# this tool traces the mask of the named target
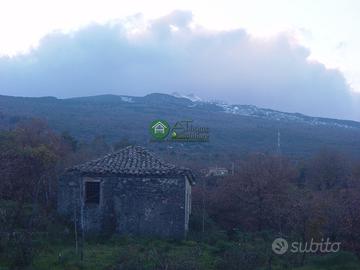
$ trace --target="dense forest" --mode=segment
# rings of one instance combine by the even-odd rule
[[[183,241],[168,239],[140,238],[111,235],[99,235],[85,236],[82,259],[75,246],[73,225],[59,217],[56,212],[57,190],[57,178],[70,166],[95,158],[137,142],[124,137],[117,141],[108,142],[103,136],[97,136],[85,141],[74,137],[68,132],[59,133],[49,128],[45,122],[34,119],[24,119],[0,133],[0,269],[147,269],[151,270],[244,269],[360,269],[360,160],[343,153],[335,147],[322,149],[309,157],[293,159],[279,153],[248,152],[240,157],[231,153],[211,156],[212,161],[221,164],[232,162],[234,169],[231,174],[221,177],[206,177],[202,172],[204,164],[196,153],[189,152],[184,156],[176,156],[171,150],[157,149],[161,157],[191,167],[197,177],[197,182],[193,189],[191,224],[187,239]],[[280,236],[290,242],[296,241],[306,243],[328,239],[332,242],[341,242],[341,248],[337,253],[312,253],[302,252],[277,255],[272,250],[272,242]]]

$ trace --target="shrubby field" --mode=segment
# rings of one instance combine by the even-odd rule
[[[158,151],[158,155],[183,165],[190,166],[197,176],[197,183],[193,188],[191,224],[187,239],[183,241],[160,239],[125,237],[113,235],[85,235],[84,245],[76,248],[73,225],[56,214],[57,179],[68,167],[137,142],[124,138],[110,143],[102,135],[83,141],[66,132],[60,133],[51,129],[42,121],[34,119],[22,119],[9,129],[0,132],[0,169],[1,173],[0,190],[0,269],[195,269],[359,269],[360,241],[360,160],[334,148],[325,148],[307,157],[292,159],[284,155],[258,152],[249,152],[240,158],[229,155],[214,155],[210,159],[224,165],[232,160],[234,171],[225,177],[205,177],[202,172],[205,162],[189,152],[185,158],[180,158],[169,150]],[[279,237],[283,237],[290,243],[294,241],[305,243],[329,238],[333,242],[341,242],[340,252],[328,254],[288,253],[279,256],[272,251],[272,242]]]

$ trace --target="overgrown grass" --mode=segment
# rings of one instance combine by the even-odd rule
[[[33,264],[31,268],[35,269],[44,270],[52,269],[55,270],[60,270],[64,269],[68,270],[89,269],[89,270],[102,269],[111,269],[117,262],[118,255],[121,249],[121,246],[114,245],[94,244],[86,244],[84,247],[84,258],[82,262],[80,259],[80,251],[77,255],[73,246],[52,246],[41,252],[35,257]]]
[[[58,270],[80,270],[84,269],[95,270],[114,270],[118,269],[145,270],[160,270],[164,269],[177,270],[198,270],[227,269],[266,269],[248,261],[252,259],[248,254],[235,246],[230,242],[226,243],[222,241],[214,245],[209,245],[192,241],[170,241],[154,239],[126,238],[113,238],[106,241],[98,241],[92,240],[88,241],[84,247],[84,258],[81,262],[80,255],[75,253],[75,247],[72,245],[50,245],[44,248],[36,255],[32,264],[28,269],[45,270],[51,269]],[[360,269],[360,264],[356,256],[345,252],[323,256],[318,256],[310,257],[306,266],[298,268],[293,268],[286,266],[279,260],[274,260],[273,269],[320,270],[356,270]],[[224,257],[224,249],[227,255]],[[256,257],[261,254],[255,254]]]
[[[296,270],[359,270],[360,268],[360,263],[357,257],[354,255],[350,253],[346,252],[338,252],[340,253],[331,254],[323,256],[315,256],[310,259],[307,266],[299,268],[296,268]]]
[[[49,245],[42,249],[40,253],[36,255],[30,269],[45,270],[51,269],[58,270],[74,270],[87,269],[91,270],[106,269],[131,269],[135,270],[140,269],[148,270],[163,269],[181,269],[185,270],[198,269],[216,269],[217,257],[213,255],[217,250],[213,247],[192,241],[177,241],[137,238],[115,237],[104,241],[98,241],[93,239],[87,242],[84,248],[84,254],[83,261],[80,260],[80,252],[76,254],[74,245]]]
[[[6,261],[0,261],[0,270],[20,269],[35,270],[81,270],[85,269],[94,270],[219,270],[266,270],[266,265],[269,253],[264,248],[267,244],[250,238],[245,246],[240,246],[237,242],[221,237],[216,241],[216,237],[212,237],[209,241],[188,240],[184,241],[164,240],[152,238],[112,237],[106,237],[88,238],[84,247],[84,256],[81,262],[79,249],[77,254],[73,240],[68,238],[60,239],[37,239],[36,252],[29,267],[14,267]],[[324,256],[309,256],[304,267],[295,268],[290,265],[291,257],[273,255],[272,266],[273,270],[293,269],[300,270],[360,270],[360,264],[358,259],[355,255],[345,252],[341,252]]]

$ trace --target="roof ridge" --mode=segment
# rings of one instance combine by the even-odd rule
[[[72,170],[84,172],[103,173],[107,172],[110,173],[128,173],[131,171],[143,172],[160,171],[164,173],[169,172],[169,170],[175,170],[177,169],[182,170],[182,168],[178,168],[173,164],[167,162],[158,157],[152,152],[151,152],[144,147],[135,145],[131,145],[121,149],[115,152],[109,153],[102,157],[91,160],[81,164],[75,166],[69,169],[70,171]]]

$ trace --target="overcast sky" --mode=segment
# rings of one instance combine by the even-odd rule
[[[0,2],[0,94],[28,96],[47,96],[68,97],[111,93],[115,94],[142,95],[152,92],[170,93],[175,91],[186,94],[193,93],[203,98],[224,100],[232,103],[251,104],[281,110],[323,116],[360,120],[359,100],[360,86],[360,37],[358,33],[360,25],[360,2],[355,0],[343,1],[302,0],[250,1],[229,0],[215,1],[189,0],[173,1],[125,1],[105,0],[99,1],[83,0],[77,1],[13,0]]]

